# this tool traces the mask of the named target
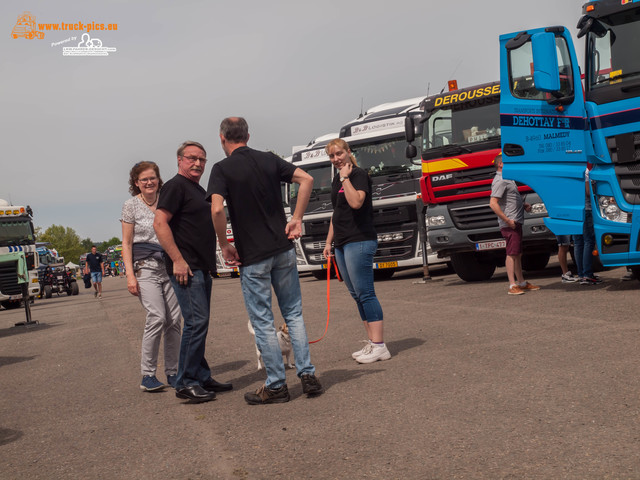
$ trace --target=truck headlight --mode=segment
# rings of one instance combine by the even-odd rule
[[[445,224],[446,222],[445,217],[441,215],[436,215],[438,216],[431,216],[427,217],[427,224],[430,226],[440,226]]]
[[[535,214],[546,214],[548,213],[545,205],[541,202],[537,203],[535,203],[531,205],[531,209],[530,213]]]
[[[377,236],[378,243],[385,243],[389,242],[400,241],[404,239],[404,234],[401,232],[393,232],[389,233],[379,234]]]
[[[621,210],[616,201],[614,197],[606,196],[598,196],[597,199],[598,204],[600,213],[602,217],[610,221],[618,222],[623,223],[628,223],[628,215],[626,211]]]

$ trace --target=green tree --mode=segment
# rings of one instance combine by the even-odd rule
[[[94,244],[94,242],[89,238],[85,238],[87,239],[84,239],[80,242],[83,250],[83,253],[87,253],[90,252],[91,248]]]
[[[57,225],[50,225],[40,237],[40,241],[44,242],[48,242],[51,244],[50,248],[55,248],[61,256],[65,257],[65,263],[70,261],[77,263],[81,254],[84,253],[79,237],[73,228]]]
[[[123,242],[117,237],[112,237],[112,238],[101,243],[96,245],[98,251],[102,252],[106,251],[108,247],[119,245]]]

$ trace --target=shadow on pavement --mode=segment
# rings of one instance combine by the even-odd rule
[[[51,324],[39,323],[32,326],[24,327],[26,326],[15,326],[7,328],[0,329],[0,338],[2,338],[20,334],[33,332],[36,331],[44,330],[60,325],[58,324]],[[22,319],[19,320],[22,321]]]
[[[388,348],[392,355],[395,355],[402,351],[407,350],[421,346],[427,342],[423,339],[417,338],[408,338],[389,342],[386,342]]]
[[[36,356],[22,357],[18,357],[0,356],[0,367],[32,360],[36,358]]]
[[[366,368],[368,369],[350,370],[341,369],[337,370],[330,370],[325,372],[321,372],[319,379],[325,391],[329,390],[334,385],[356,379],[365,375],[368,375],[384,371],[383,369],[376,369]]]
[[[19,431],[4,428],[0,428],[0,446],[8,444],[20,439],[23,435],[23,433]]]

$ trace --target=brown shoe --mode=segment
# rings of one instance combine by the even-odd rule
[[[523,289],[517,285],[516,285],[509,287],[508,294],[511,295],[520,295],[525,293]]]
[[[520,287],[521,289],[527,291],[525,290],[533,291],[538,290],[542,287],[535,285],[531,284],[528,282],[526,282],[525,285]]]
[[[251,405],[279,403],[284,403],[290,400],[288,389],[286,383],[278,389],[270,389],[263,385],[257,389],[255,393],[245,393],[245,401]]]

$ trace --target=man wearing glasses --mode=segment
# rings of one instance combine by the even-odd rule
[[[216,272],[215,237],[210,211],[210,205],[205,198],[206,192],[199,184],[207,160],[204,147],[198,142],[186,141],[177,150],[178,174],[165,183],[160,193],[154,221],[154,227],[159,241],[165,252],[167,269],[183,315],[184,323],[176,382],[176,396],[197,403],[214,400],[217,392],[232,390],[231,383],[219,383],[212,378],[210,369],[205,357],[205,346],[209,323],[212,276]]]

